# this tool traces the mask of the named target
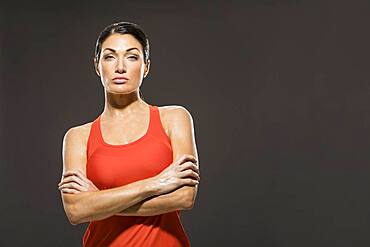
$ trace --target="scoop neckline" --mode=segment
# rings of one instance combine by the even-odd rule
[[[144,140],[149,134],[153,119],[153,106],[149,104],[149,123],[146,131],[144,135],[137,139],[131,142],[124,144],[111,144],[106,142],[103,137],[101,129],[101,122],[100,124],[101,117],[101,113],[99,116],[97,120],[97,123],[98,135],[101,143],[105,146],[116,148],[128,147],[138,143]]]

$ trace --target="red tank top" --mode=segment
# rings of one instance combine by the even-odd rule
[[[87,144],[87,157],[86,172],[87,176],[100,190],[125,185],[140,180],[155,176],[172,163],[172,148],[170,140],[163,128],[157,106],[149,105],[150,114],[149,127],[145,135],[134,141],[128,144],[114,145],[106,143],[102,136],[100,126],[100,119],[101,115],[93,121],[90,131],[89,138]],[[153,216],[114,216],[101,220],[90,222],[83,236],[83,246],[88,247],[94,246],[127,247],[155,247],[157,246],[186,247],[190,246],[190,242],[185,232],[180,219],[180,210]]]

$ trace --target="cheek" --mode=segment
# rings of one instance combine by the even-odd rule
[[[143,72],[143,68],[142,64],[136,64],[132,66],[131,70],[135,76],[139,76],[137,77],[141,76],[142,72]]]
[[[111,78],[112,73],[114,73],[110,67],[105,64],[101,66],[101,79],[104,83],[108,83],[110,76]]]
[[[108,63],[103,63],[101,68],[103,73],[106,74],[111,72],[113,68],[113,65]]]

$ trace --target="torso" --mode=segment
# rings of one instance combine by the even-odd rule
[[[133,121],[127,121],[127,124],[123,123],[118,124],[114,123],[108,123],[108,125],[102,121],[101,126],[104,141],[110,144],[117,145],[123,144],[130,143],[138,139],[143,136],[146,131],[148,127],[149,120],[147,112],[145,113],[141,113],[140,116],[132,116]],[[178,106],[158,106],[160,117],[161,122],[166,133],[169,138],[171,137],[171,128],[170,124],[171,110],[176,108]],[[92,122],[88,123],[74,127],[79,133],[81,138],[84,144],[84,149],[86,150],[88,140]],[[122,131],[122,126],[125,126],[126,131]]]
[[[143,111],[131,113],[123,118],[110,120],[99,117],[92,122],[80,126],[81,137],[80,141],[84,140],[86,144],[86,152],[87,159],[85,169],[86,176],[100,190],[115,188],[155,176],[172,163],[174,151],[172,147],[171,130],[175,138],[175,124],[178,106],[168,106],[162,107],[156,106],[151,109],[150,116]],[[114,215],[99,221],[91,221],[83,236],[83,246],[87,247],[94,246],[163,246],[190,247],[190,241],[181,223],[180,210],[149,216],[120,216]],[[149,116],[151,121],[150,129],[148,131]]]

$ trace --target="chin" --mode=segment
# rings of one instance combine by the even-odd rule
[[[109,93],[114,94],[129,94],[133,92],[135,90],[124,88],[120,88],[114,87],[116,88],[109,88],[109,90],[107,90]]]
[[[129,94],[129,92],[125,90],[111,90],[113,91],[109,91],[109,93],[114,94]]]

